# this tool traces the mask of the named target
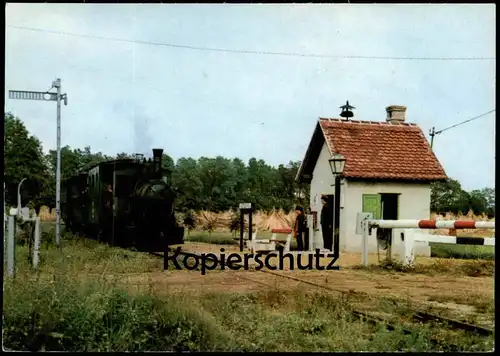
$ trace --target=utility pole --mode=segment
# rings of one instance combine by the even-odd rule
[[[52,84],[51,88],[47,92],[24,91],[9,90],[9,99],[28,100],[53,101],[57,101],[57,153],[56,176],[56,242],[59,247],[60,245],[60,194],[61,160],[61,151],[60,153],[61,145],[61,101],[63,98],[65,106],[67,103],[67,94],[61,94],[61,79],[57,78]],[[53,88],[57,88],[57,93],[49,92]]]
[[[429,134],[431,138],[430,145],[431,151],[433,147],[434,136],[436,135],[435,128],[436,127],[432,127],[432,128],[433,129],[429,130]]]

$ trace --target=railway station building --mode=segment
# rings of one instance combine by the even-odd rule
[[[319,118],[316,124],[308,147],[296,177],[297,182],[310,183],[310,209],[317,218],[314,239],[314,248],[323,248],[323,240],[321,226],[322,195],[326,195],[332,207],[334,199],[335,180],[328,160],[335,154],[342,154],[346,161],[340,181],[340,209],[339,228],[340,250],[344,252],[360,252],[362,248],[362,235],[356,233],[357,213],[362,212],[372,213],[375,219],[430,219],[431,182],[448,179],[445,171],[433,152],[421,129],[417,124],[406,122],[406,106],[388,106],[386,110],[387,116],[384,121],[366,121],[332,118]],[[416,253],[422,255],[430,255],[430,247],[422,245],[418,247]],[[376,252],[377,247],[376,239],[370,239],[369,252]],[[393,230],[393,238],[401,231]]]

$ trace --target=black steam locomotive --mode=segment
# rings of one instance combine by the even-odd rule
[[[153,160],[146,160],[138,155],[133,159],[122,159],[103,162],[91,167],[87,170],[69,178],[63,182],[61,189],[61,213],[67,229],[75,233],[82,233],[116,245],[127,246],[145,247],[159,250],[166,244],[171,245],[184,243],[184,228],[177,223],[174,213],[175,193],[171,185],[171,172],[161,168],[162,149],[153,149]]]

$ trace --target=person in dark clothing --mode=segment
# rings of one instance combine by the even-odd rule
[[[298,206],[297,206],[295,210],[297,214],[294,227],[294,236],[295,236],[297,240],[298,250],[300,251],[304,251],[304,243],[303,238],[305,234],[306,227],[306,222],[304,212],[302,207]]]
[[[309,249],[309,228],[307,224],[307,215],[311,215],[312,214],[310,206],[309,208],[307,208],[304,224],[304,251],[308,251]]]
[[[321,213],[321,223],[324,246],[325,249],[332,250],[333,246],[333,212],[332,208],[328,203],[328,198],[326,195],[322,195],[321,199],[323,205]]]

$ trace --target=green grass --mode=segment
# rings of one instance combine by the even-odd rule
[[[467,305],[472,306],[480,313],[494,315],[495,309],[493,291],[491,297],[480,294],[475,293],[472,291],[468,291],[467,293],[456,295],[451,295],[433,296],[429,297],[429,301],[435,301],[439,303],[446,303],[451,302],[457,304]]]
[[[194,242],[201,242],[206,243],[217,244],[238,245],[240,240],[234,240],[233,236],[239,237],[239,234],[235,235],[228,232],[214,232],[210,233],[205,231],[192,231],[188,234],[186,231],[184,238],[185,241]]]
[[[438,259],[430,263],[416,263],[410,267],[409,267],[397,262],[388,262],[388,261],[366,267],[362,265],[356,265],[351,268],[375,272],[392,273],[402,273],[422,274],[432,276],[444,276],[442,275],[461,277],[465,276],[472,277],[494,277],[495,265],[494,260],[473,260],[461,261],[458,263],[451,259]]]
[[[78,281],[68,276],[60,276],[49,283],[25,278],[7,284],[5,289],[4,322],[4,347],[16,350],[40,350],[43,346],[44,350],[75,351],[152,351],[173,350],[177,351],[196,350],[216,351],[233,349],[230,338],[209,319],[194,309],[180,296],[170,298],[166,301],[149,294],[133,296],[103,280],[93,280]]]
[[[27,265],[26,247],[17,247],[16,272],[15,279],[5,278],[3,314],[3,347],[16,350],[107,351],[351,351],[490,351],[493,347],[493,337],[485,338],[461,332],[451,332],[439,327],[415,324],[407,325],[397,318],[393,322],[397,330],[389,333],[383,325],[371,325],[353,316],[351,311],[367,301],[356,295],[339,296],[310,291],[306,289],[286,290],[279,289],[249,294],[238,293],[180,294],[156,295],[152,284],[139,288],[124,284],[117,278],[108,278],[119,274],[144,273],[162,270],[162,260],[148,255],[109,247],[90,240],[64,238],[62,250],[50,245],[42,249],[40,269],[36,273]],[[405,304],[381,300],[385,311],[399,316],[408,312]],[[408,336],[399,331],[402,326],[411,331]]]
[[[466,259],[475,259],[494,260],[495,255],[495,251],[494,246],[486,246],[464,245],[459,245],[440,243],[436,243],[430,242],[431,252],[431,257],[447,258]]]

